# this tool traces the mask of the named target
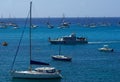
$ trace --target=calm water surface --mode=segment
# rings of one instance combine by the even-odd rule
[[[24,24],[23,22],[17,20],[17,22],[20,26],[20,29],[13,29],[9,27],[5,29],[0,29],[0,43],[4,42],[2,41],[6,41],[8,42],[8,46],[4,46],[0,45],[0,82],[119,82],[120,80],[120,31],[120,27],[118,26],[113,25],[108,27],[99,27],[93,28],[79,27],[77,24],[76,26],[73,20],[74,24],[72,24],[70,28],[66,29],[58,29],[57,26],[53,29],[48,29],[46,25],[42,24],[41,25],[40,27],[36,29],[32,29],[32,59],[47,62],[58,69],[62,70],[63,79],[59,80],[55,79],[56,80],[50,79],[50,80],[26,79],[12,79],[10,72],[11,67],[16,51],[22,30],[23,30]],[[72,33],[76,33],[77,36],[83,36],[87,37],[89,42],[88,44],[80,45],[61,45],[62,49],[61,53],[72,57],[74,59],[70,62],[55,61],[51,59],[51,55],[58,54],[58,45],[51,45],[48,41],[48,37],[54,38],[58,38],[58,37],[71,34]],[[28,32],[28,28],[26,28],[18,54],[16,60],[14,68],[16,70],[24,70],[28,69],[29,61],[29,47]],[[103,47],[104,43],[108,45],[114,49],[114,52],[100,52],[99,53],[98,48]],[[36,22],[35,23],[39,25],[41,23]],[[57,24],[57,23],[53,21],[53,24]],[[112,24],[116,24],[112,20]]]

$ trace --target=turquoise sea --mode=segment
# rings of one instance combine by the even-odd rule
[[[66,22],[67,21],[71,22],[70,28],[62,29],[57,28],[61,22],[61,18],[52,18],[49,20],[55,27],[52,29],[48,29],[46,24],[44,23],[49,19],[45,18],[35,18],[32,20],[33,24],[39,25],[39,27],[35,29],[32,29],[32,59],[45,62],[50,63],[50,65],[56,67],[56,68],[61,70],[61,75],[62,73],[63,77],[61,80],[53,79],[12,79],[10,72],[11,67],[18,45],[25,23],[26,18],[17,18],[9,19],[5,18],[7,19],[1,19],[0,21],[7,23],[8,22],[12,22],[16,23],[19,27],[19,29],[13,29],[12,27],[8,27],[3,29],[0,29],[0,82],[120,82],[120,27],[118,23],[120,18],[66,18]],[[76,33],[77,36],[83,36],[87,37],[88,41],[88,44],[74,45],[62,45],[61,48],[61,52],[64,54],[72,57],[72,61],[70,62],[56,61],[52,60],[51,55],[58,54],[58,45],[51,45],[48,41],[48,37],[55,38],[71,34],[72,33]],[[24,70],[28,69],[29,63],[29,45],[28,24],[27,24],[21,44],[19,51],[17,55],[14,67],[15,70]],[[99,24],[102,22],[107,22],[111,24],[108,26],[98,26],[94,28],[86,27],[84,27],[83,24],[95,23],[95,24]],[[97,49],[103,47],[103,45],[108,45],[115,50],[113,51],[115,52],[101,52]],[[8,46],[2,46],[2,42],[4,42],[5,40],[8,44]],[[83,25],[78,25],[77,23],[78,23],[82,24]]]

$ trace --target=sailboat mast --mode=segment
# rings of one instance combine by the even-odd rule
[[[30,43],[29,41],[30,45],[29,43],[30,47],[30,62],[31,60],[31,53],[32,55],[31,48],[31,32],[32,20],[31,21],[32,13],[32,2],[30,2],[30,22],[29,33],[29,37],[30,41],[29,39]],[[30,71],[32,68],[31,63],[30,65]]]
[[[63,17],[62,21],[64,24],[65,20],[65,16],[63,12]]]
[[[61,45],[59,45],[59,56],[61,53]]]

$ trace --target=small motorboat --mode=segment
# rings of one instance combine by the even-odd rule
[[[72,58],[67,56],[61,55],[56,55],[52,56],[52,59],[56,60],[67,61],[71,61],[72,59]]]
[[[114,50],[113,49],[108,47],[108,45],[104,45],[103,47],[98,49],[100,51],[109,52],[113,52]]]

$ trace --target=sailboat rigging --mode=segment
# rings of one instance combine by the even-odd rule
[[[59,27],[60,28],[69,28],[70,27],[70,23],[65,21],[65,15],[63,14],[62,22],[61,23]]]
[[[50,17],[49,17],[47,22],[46,23],[49,29],[54,28],[54,27],[50,22]]]
[[[71,61],[72,59],[72,58],[61,54],[61,45],[59,45],[59,51],[58,55],[54,55],[53,54],[52,59],[56,60],[65,61]]]
[[[31,50],[32,52],[31,38],[31,32],[32,20],[31,22],[32,18],[31,20],[32,16],[32,2],[30,2],[30,20],[29,35],[29,50],[30,48],[29,52],[30,50],[29,56],[30,54],[30,58],[29,65],[30,63],[29,68],[30,69],[23,71],[16,71],[16,70],[11,72],[12,77],[15,78],[20,78],[33,79],[37,79],[35,78],[40,79],[47,79],[45,78],[49,79],[53,78],[51,79],[56,78],[62,78],[62,77],[59,70],[58,70],[53,67],[48,67],[49,64],[47,63],[36,61],[32,60],[32,55]],[[37,67],[39,68],[32,69],[32,65],[34,64],[35,65],[44,65],[48,66],[46,67],[41,66],[43,67]],[[16,55],[14,59],[14,61],[12,65],[15,65],[14,64],[17,54]],[[19,46],[20,46],[21,41],[22,39],[20,39]],[[12,66],[11,70],[13,70],[13,66]],[[18,46],[17,53],[19,49],[19,48]],[[21,37],[22,38],[23,37],[23,33]]]

